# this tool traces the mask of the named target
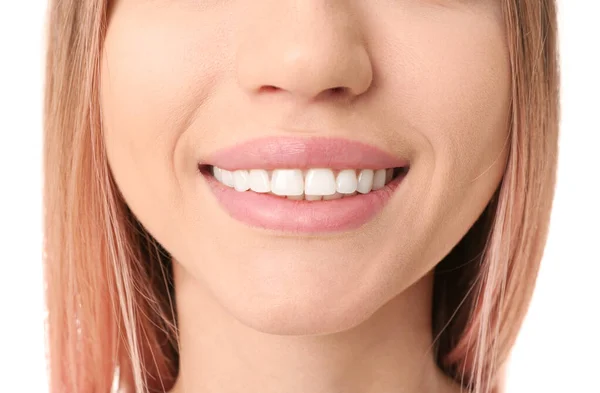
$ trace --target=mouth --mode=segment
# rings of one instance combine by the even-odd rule
[[[360,228],[381,212],[409,171],[409,163],[373,146],[347,140],[320,138],[307,139],[291,138],[270,138],[251,141],[218,152],[198,163],[198,172],[203,183],[210,189],[222,208],[233,218],[247,225],[281,232],[308,233],[341,232]]]
[[[408,166],[404,167],[377,169],[349,169],[337,170],[329,168],[291,169],[276,169],[272,170],[260,169],[242,169],[231,171],[211,165],[200,165],[198,169],[205,176],[211,176],[222,185],[233,189],[239,192],[250,192],[275,196],[292,200],[313,202],[355,197],[360,194],[369,194],[383,188],[397,178],[405,175],[408,171]]]

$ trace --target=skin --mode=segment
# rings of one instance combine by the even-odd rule
[[[432,269],[461,239],[486,206],[502,176],[507,155],[510,73],[500,1],[229,0],[114,0],[103,52],[101,91],[105,143],[113,175],[128,205],[148,230],[173,256],[181,345],[181,370],[173,392],[349,393],[452,392],[459,389],[436,368],[432,352],[431,319]],[[358,230],[328,235],[295,236],[253,228],[235,221],[222,209],[196,170],[198,159],[237,142],[263,136],[334,136],[370,143],[411,161],[411,170],[382,213]]]

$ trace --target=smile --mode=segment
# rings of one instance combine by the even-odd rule
[[[263,138],[234,146],[217,152],[199,161],[198,168],[203,182],[212,192],[221,207],[233,218],[250,226],[284,232],[309,233],[338,232],[356,229],[373,219],[385,206],[408,173],[408,161],[394,156],[376,147],[349,140],[325,138],[302,139],[298,138]]]
[[[212,166],[211,171],[216,180],[226,186],[233,188],[239,192],[249,191],[259,193],[266,193],[296,200],[318,201],[323,200],[331,200],[350,197],[359,194],[366,194],[381,189],[399,174],[403,173],[406,168],[393,168],[373,170],[369,169],[353,169],[335,170],[327,168],[314,168],[306,170],[296,169],[279,169],[271,170],[259,169],[230,171]]]

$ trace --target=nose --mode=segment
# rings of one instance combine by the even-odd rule
[[[274,0],[275,1],[252,2],[262,6],[253,6],[252,17],[246,18],[247,23],[241,31],[243,37],[238,47],[236,63],[238,83],[243,89],[251,94],[278,91],[284,91],[300,100],[313,100],[329,95],[342,96],[349,99],[359,96],[368,90],[373,80],[373,73],[371,60],[363,40],[356,13],[351,8],[348,1],[332,0]]]

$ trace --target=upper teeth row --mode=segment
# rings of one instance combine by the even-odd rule
[[[213,167],[213,175],[218,181],[227,186],[232,187],[241,192],[251,190],[260,193],[271,193],[282,196],[328,196],[340,194],[353,194],[357,192],[364,194],[382,188],[392,179],[393,169],[380,169],[376,170],[368,169],[357,170],[353,169],[338,170],[336,175],[332,169],[324,168],[318,168],[305,170],[297,169],[277,169],[270,171],[260,169],[228,171],[217,167]]]

